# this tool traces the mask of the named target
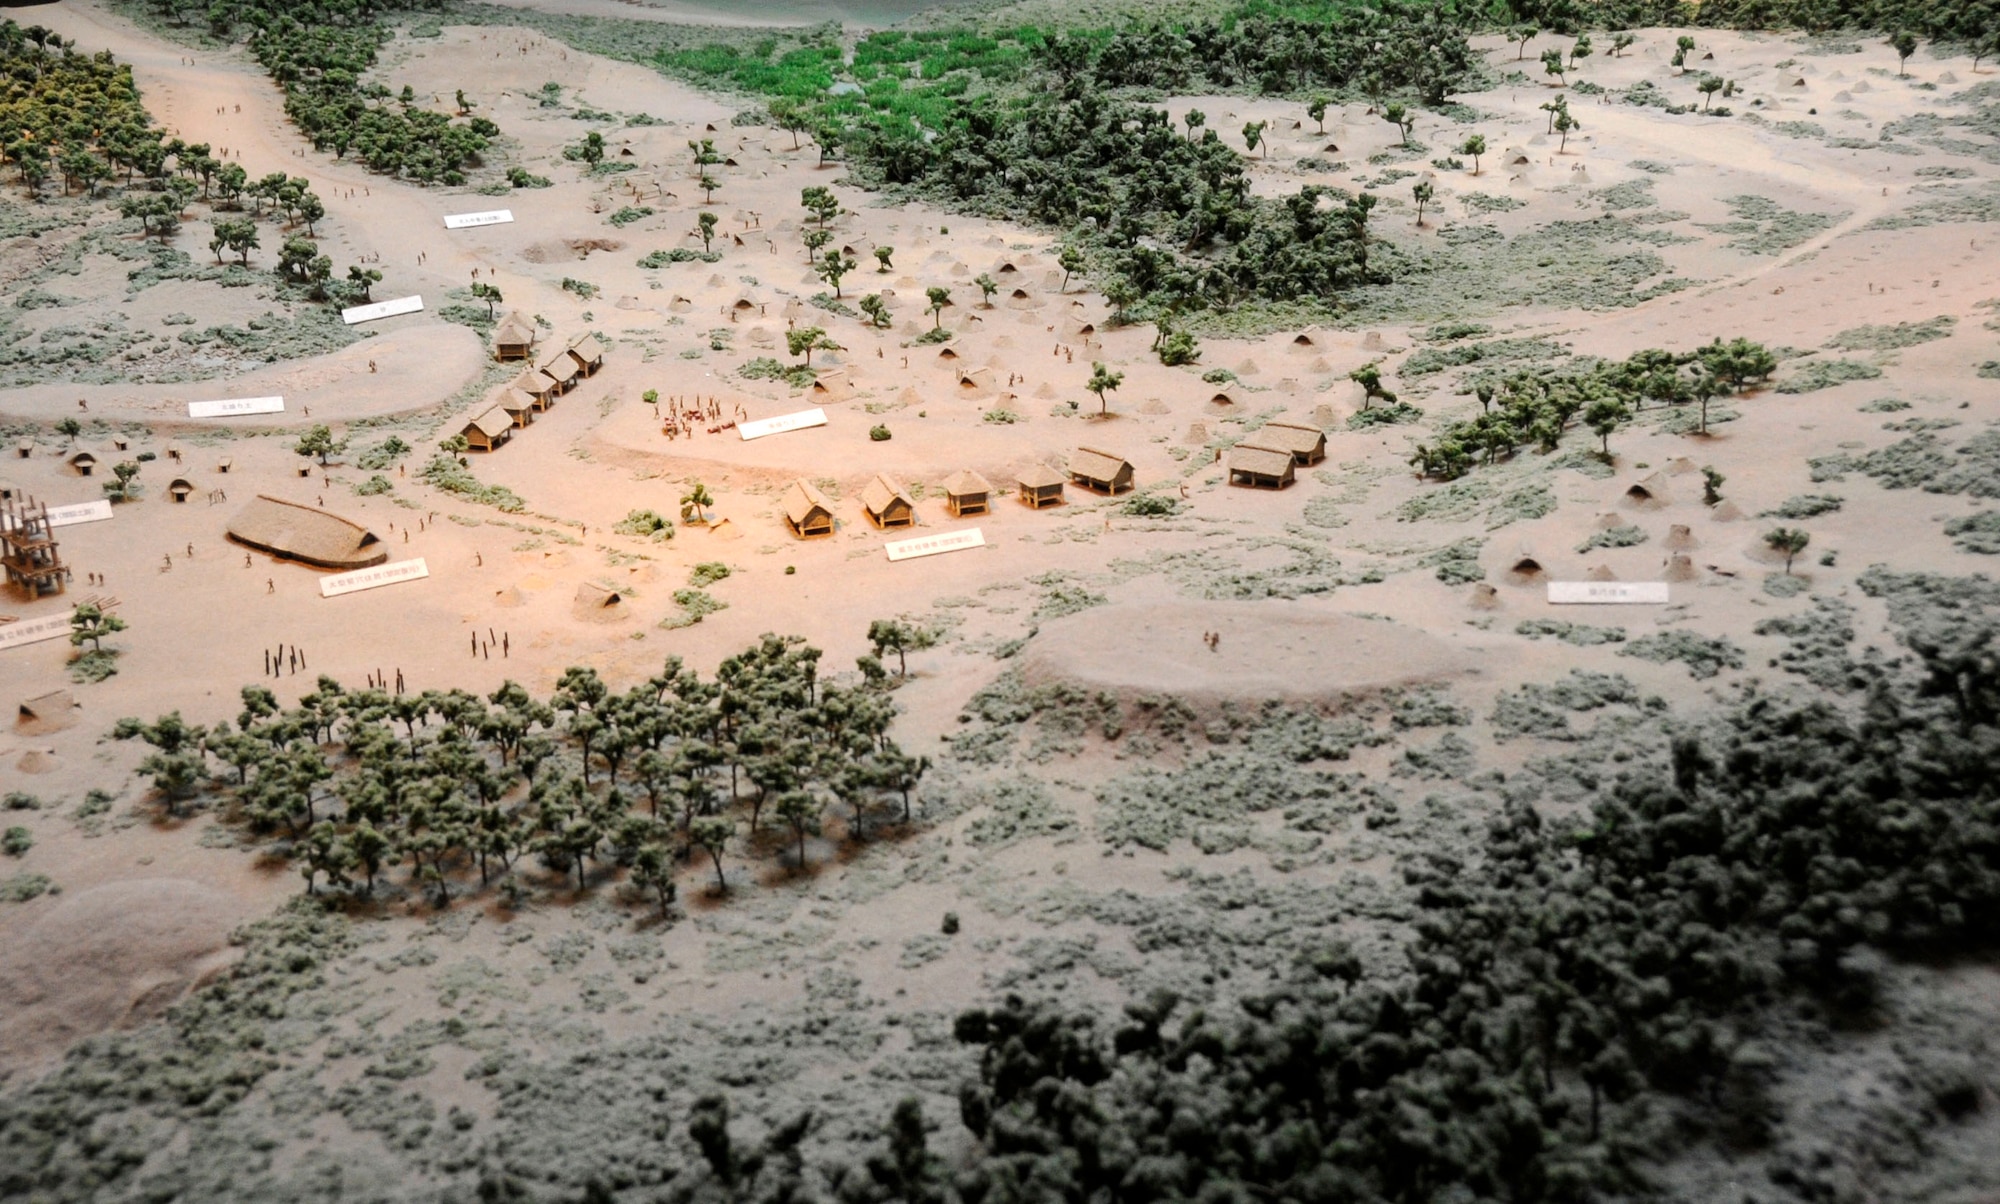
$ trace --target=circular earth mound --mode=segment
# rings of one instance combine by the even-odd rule
[[[1265,601],[1113,604],[1094,608],[1046,623],[1024,653],[1023,674],[1031,685],[1063,682],[1124,697],[1169,694],[1196,708],[1230,701],[1253,704],[1269,699],[1332,702],[1394,688],[1443,681],[1473,668],[1467,652],[1419,630],[1393,622],[1363,618],[1305,603]]]
[[[78,1038],[148,1020],[235,959],[229,938],[242,910],[213,888],[180,879],[146,879],[106,884],[63,897],[30,926],[0,943],[0,1073],[58,1055]]]

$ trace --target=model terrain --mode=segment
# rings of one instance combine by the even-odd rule
[[[1996,647],[2000,537],[2000,93],[1993,13],[1973,5],[1814,14],[1572,6],[1495,14],[1296,3],[709,6],[572,0],[416,6],[70,0],[16,11],[0,36],[0,703],[0,1199],[32,1201],[1992,1200],[2000,1191]]]

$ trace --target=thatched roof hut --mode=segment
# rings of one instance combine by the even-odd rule
[[[532,421],[538,405],[534,398],[517,390],[510,389],[505,391],[496,406],[508,415],[515,430],[527,427]]]
[[[1264,488],[1283,489],[1294,482],[1294,462],[1291,453],[1287,450],[1240,444],[1231,450],[1228,460],[1229,483]]]
[[[982,475],[970,470],[962,470],[949,477],[943,484],[947,508],[950,514],[956,517],[989,513],[991,485]]]
[[[1258,429],[1252,437],[1257,445],[1285,450],[1293,456],[1295,463],[1301,466],[1310,466],[1324,460],[1326,456],[1326,440],[1323,432],[1315,427],[1286,423],[1271,422]]]
[[[878,472],[862,491],[860,501],[868,518],[876,527],[884,529],[914,526],[916,519],[914,500],[903,486]]]
[[[587,333],[569,345],[565,353],[575,360],[582,375],[586,377],[593,375],[602,367],[605,350],[594,334]]]
[[[343,571],[379,565],[388,559],[388,551],[376,535],[357,524],[326,511],[260,494],[227,525],[227,536],[244,545],[275,556],[323,568]]]
[[[514,428],[514,419],[501,406],[494,406],[471,419],[459,430],[472,450],[491,451],[508,441]]]
[[[541,365],[540,372],[552,382],[554,395],[560,395],[570,390],[577,382],[581,373],[581,368],[576,358],[572,356],[565,350]]]
[[[801,478],[792,481],[786,488],[781,499],[781,507],[787,525],[798,538],[811,538],[832,535],[834,530],[834,518],[830,502],[818,489],[809,482]]]
[[[531,369],[523,372],[509,384],[509,390],[528,396],[538,410],[546,410],[552,403],[558,387],[550,377],[540,371]]]
[[[1024,504],[1037,509],[1061,504],[1064,500],[1065,478],[1048,465],[1036,464],[1017,474],[1018,499]]]
[[[1068,475],[1073,482],[1095,491],[1114,495],[1134,488],[1134,470],[1132,465],[1122,457],[1100,450],[1080,447],[1071,456],[1068,467]]]
[[[528,360],[531,356],[536,337],[534,325],[524,320],[518,315],[510,313],[496,329],[493,335],[494,358],[499,361]]]

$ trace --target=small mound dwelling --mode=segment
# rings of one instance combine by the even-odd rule
[[[830,502],[820,491],[809,482],[801,478],[793,480],[783,493],[781,505],[787,527],[800,539],[830,536],[834,531],[834,517]]]
[[[946,480],[943,486],[946,497],[947,510],[954,518],[989,513],[991,485],[983,476],[970,470],[961,470]]]
[[[534,326],[525,321],[517,314],[509,314],[496,329],[493,336],[494,357],[498,361],[525,361],[530,359],[536,338]]]
[[[1228,460],[1229,479],[1231,484],[1262,488],[1283,489],[1294,482],[1294,463],[1292,455],[1286,450],[1238,444],[1230,453]]]
[[[836,402],[846,400],[854,395],[855,389],[845,370],[836,369],[827,372],[816,379],[806,392],[815,402]]]
[[[1096,449],[1079,447],[1071,456],[1068,468],[1069,479],[1074,483],[1097,492],[1114,495],[1131,490],[1134,486],[1134,470],[1132,465],[1122,457]]]
[[[915,502],[903,486],[878,473],[861,492],[860,501],[869,520],[879,529],[900,528],[914,526],[916,521]]]
[[[565,353],[574,360],[582,376],[587,377],[594,375],[603,365],[605,350],[594,334],[586,334],[570,344]]]
[[[1324,433],[1315,427],[1294,424],[1273,422],[1265,424],[1254,433],[1255,443],[1260,446],[1284,450],[1291,454],[1296,465],[1307,468],[1326,459],[1326,441]]]
[[[97,463],[97,457],[89,451],[81,451],[70,457],[69,464],[82,476],[88,477],[92,475]]]
[[[184,503],[193,490],[193,485],[187,478],[181,477],[172,480],[168,487],[168,492],[174,503]]]
[[[387,561],[389,552],[376,535],[357,524],[326,511],[260,494],[227,525],[227,536],[240,544],[279,557],[318,567],[342,571],[370,567]]]
[[[514,426],[513,418],[502,407],[494,406],[468,421],[461,429],[460,434],[464,436],[471,450],[489,452],[506,443],[511,437]]]
[[[1032,508],[1039,509],[1059,505],[1064,502],[1065,478],[1048,465],[1037,464],[1019,473],[1017,477],[1018,496],[1022,503]]]

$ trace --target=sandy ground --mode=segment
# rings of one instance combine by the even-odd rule
[[[497,281],[510,309],[548,321],[546,349],[593,328],[613,345],[604,370],[472,470],[528,501],[515,516],[431,490],[391,469],[395,493],[357,497],[355,455],[396,430],[424,454],[471,412],[358,431],[345,461],[302,477],[289,442],[305,415],[195,426],[166,416],[208,388],[43,386],[0,397],[0,413],[51,420],[87,396],[92,416],[156,423],[149,447],[178,442],[199,490],[187,506],[167,501],[165,459],[113,521],[65,529],[62,549],[79,574],[100,573],[129,625],[117,677],[75,690],[81,707],[67,731],[0,733],[0,775],[50,799],[121,790],[121,823],[90,837],[45,814],[26,867],[63,883],[64,894],[6,907],[0,966],[44,966],[49,940],[97,927],[114,892],[200,893],[166,932],[136,924],[113,938],[160,956],[92,958],[90,974],[58,982],[21,970],[0,1058],[139,1016],[215,967],[225,931],[293,890],[294,878],[145,819],[130,749],[101,738],[119,715],[224,716],[273,645],[303,648],[309,668],[271,684],[289,702],[321,675],[404,674],[412,687],[490,690],[509,677],[546,691],[566,665],[591,664],[622,688],[676,653],[704,671],[766,630],[801,633],[841,666],[864,651],[868,621],[901,612],[949,621],[951,639],[914,659],[901,736],[923,748],[997,671],[993,648],[1030,632],[1047,581],[1098,590],[1114,604],[1050,623],[1032,647],[1035,673],[1117,690],[1252,699],[1439,678],[1481,707],[1501,684],[1586,663],[1579,649],[1512,636],[1517,619],[1554,617],[1725,632],[1749,648],[1752,675],[1779,646],[1749,629],[1772,612],[1759,524],[1702,507],[1697,465],[1717,465],[1739,516],[1809,490],[1805,459],[1880,438],[1881,417],[1857,406],[1884,395],[1970,427],[2000,414],[1970,366],[1995,355],[1981,303],[1994,292],[1985,226],[1869,227],[1930,196],[1916,169],[1949,164],[1990,182],[1994,166],[1926,147],[1910,157],[1847,149],[1742,121],[1706,121],[1574,98],[1585,130],[1559,155],[1538,108],[1554,89],[1511,85],[1470,98],[1481,117],[1463,128],[1424,115],[1415,134],[1438,155],[1474,129],[1492,146],[1481,174],[1437,172],[1444,215],[1414,229],[1407,178],[1387,187],[1378,225],[1399,240],[1440,240],[1446,222],[1487,222],[1508,233],[1605,212],[1598,190],[1645,179],[1683,242],[1653,248],[1690,287],[1635,306],[1595,311],[1530,304],[1476,316],[1503,333],[1605,356],[1739,335],[1806,349],[1858,324],[1956,316],[1953,335],[1884,357],[1885,378],[1797,396],[1766,391],[1730,404],[1742,416],[1697,439],[1643,422],[1614,438],[1614,474],[1501,469],[1492,480],[1544,480],[1560,503],[1549,516],[1490,529],[1486,501],[1450,519],[1414,519],[1402,506],[1435,491],[1405,468],[1413,429],[1345,430],[1360,400],[1347,372],[1417,345],[1402,324],[1207,341],[1197,371],[1161,368],[1147,353],[1151,329],[1107,330],[1101,298],[1060,284],[1046,233],[875,201],[778,131],[729,125],[734,107],[633,66],[596,60],[531,35],[465,27],[387,49],[381,79],[445,95],[462,84],[510,135],[514,159],[557,183],[500,199],[399,185],[311,151],[283,121],[278,91],[238,54],[186,54],[83,2],[36,14],[66,37],[130,61],[156,117],[178,135],[240,149],[245,166],[307,174],[328,204],[327,240],[339,262],[380,255],[384,297]],[[1782,39],[1704,33],[1712,63],[1746,88],[1735,107],[1857,138],[1974,80],[1968,60],[1917,60],[1902,81],[1887,50],[1808,58]],[[232,396],[282,391],[315,422],[425,414],[482,370],[474,337],[429,313],[381,322],[379,336],[326,359],[279,365],[226,385]],[[379,532],[395,558],[425,557],[428,580],[327,601],[312,570],[248,554],[223,538],[227,518],[256,492],[326,506]],[[1849,483],[1867,502],[1812,522],[1811,588],[1856,604],[1872,639],[1881,613],[1849,583],[1868,564],[1969,569],[1934,521],[1965,501]],[[989,517],[949,519],[936,486],[961,467],[982,471],[1005,495],[1015,471],[1084,445],[1129,457],[1143,488],[1187,501],[1174,520],[1139,519],[1076,489],[1062,508],[1035,513],[1002,496]],[[1265,193],[1316,180],[1353,186],[1397,140],[1391,126],[1350,106],[1319,135],[1290,104],[1200,97],[1167,108],[1202,107],[1219,130],[1271,119],[1276,147],[1252,168]],[[862,262],[843,292],[891,291],[895,326],[879,332],[817,309],[798,241],[801,187],[832,184],[852,209],[832,229]],[[1282,494],[1228,487],[1206,444],[1271,415],[1330,427],[1328,461]],[[895,943],[926,930],[951,894],[931,883],[869,912],[864,930],[885,942],[855,972],[940,1005],[974,998],[980,978],[951,963],[898,971]],[[876,471],[924,488],[920,532],[980,526],[984,549],[893,565],[853,499]],[[1666,612],[1576,615],[1506,575],[1525,548],[1557,579],[1657,580],[1683,548],[1689,572]],[[728,430],[669,441],[641,394],[647,389],[759,418],[820,405],[826,426],[748,443]],[[735,160],[717,197],[723,262],[638,268],[648,251],[698,245],[686,141],[701,136]],[[1831,217],[1827,228],[1777,254],[1749,254],[1699,224],[1731,221],[1724,199],[1742,194]],[[592,126],[534,98],[550,81],[572,102],[657,121],[606,132],[632,176],[586,179],[559,152]],[[822,323],[846,349],[818,356],[825,396],[733,375],[753,355],[779,357],[791,321]],[[1348,584],[1305,601],[1229,602],[1243,579],[1284,572],[1302,547],[1337,564]],[[611,531],[637,507],[673,514],[688,479],[708,483],[724,523],[656,544]],[[1622,59],[1594,58],[1585,75],[1608,87],[1650,78],[1683,100],[1693,87],[1664,66],[1674,34],[1648,30]],[[802,544],[778,522],[776,491],[801,475],[838,494],[836,536]],[[0,700],[65,688],[67,647],[51,642],[0,654]],[[55,505],[97,495],[47,443],[4,475]],[[735,573],[709,590],[729,607],[692,627],[661,629],[693,565],[720,559]],[[1482,537],[1491,598],[1438,581],[1423,556],[1463,536]],[[1679,703],[1715,689],[1676,666],[1620,661],[1618,671]],[[911,339],[929,327],[924,287],[951,287],[952,360]],[[723,20],[707,7],[571,0],[574,11]],[[1438,418],[1474,407],[1429,379],[1394,382]],[[1103,418],[1083,386],[1096,359],[1127,374]],[[448,234],[442,215],[505,205],[514,224]],[[1641,546],[1577,552],[1592,530],[1631,523],[1650,536]],[[763,976],[688,971],[735,999],[778,989]],[[595,582],[623,592],[615,617],[578,615],[577,589]],[[1166,890],[1157,865],[1119,861],[1105,878]],[[663,937],[694,966],[713,932],[689,925]],[[1635,509],[1625,491],[1656,471],[1668,482],[1657,506]],[[0,606],[23,620],[63,612],[74,596]],[[989,309],[971,278],[1013,266]],[[1488,218],[1467,210],[1475,194],[1522,202]],[[1032,874],[1043,855],[1023,849],[996,872]],[[658,212],[618,229],[606,217],[641,203]],[[588,302],[560,286],[568,276],[602,289]],[[874,271],[873,246],[896,247],[893,271]],[[1203,384],[1208,367],[1232,368],[1238,385]],[[666,195],[633,196],[632,181],[650,174]],[[1352,166],[1300,173],[1307,154]]]

